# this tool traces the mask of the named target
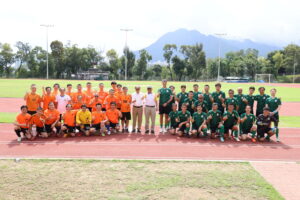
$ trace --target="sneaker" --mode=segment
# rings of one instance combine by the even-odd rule
[[[141,133],[141,130],[139,129],[137,129],[137,133]]]
[[[222,137],[220,137],[220,141],[223,142],[224,142],[224,138]]]
[[[237,137],[234,137],[234,139],[238,142],[241,140]]]
[[[19,143],[22,141],[22,137],[18,137],[17,140]]]
[[[151,131],[147,130],[146,129],[145,134],[149,134],[149,132]]]
[[[128,128],[125,128],[125,133],[129,133],[129,132]]]
[[[277,140],[275,141],[280,142],[280,139],[278,138],[275,139]]]
[[[251,138],[251,140],[254,144],[256,141],[256,139],[255,138]]]
[[[136,129],[132,129],[132,131],[130,132],[135,133],[136,131]]]
[[[151,130],[151,134],[155,134],[155,131],[153,130]]]
[[[68,134],[64,134],[63,137],[66,138],[68,137]]]
[[[159,133],[163,133],[163,128],[160,128],[160,129]]]
[[[111,133],[110,129],[107,133],[109,136]]]
[[[123,133],[125,133],[125,129],[123,127],[122,132]]]
[[[104,138],[105,134],[104,133],[101,134]]]
[[[270,137],[265,137],[265,141],[270,142],[271,141]]]

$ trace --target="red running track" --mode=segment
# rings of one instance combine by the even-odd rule
[[[13,157],[26,158],[97,158],[101,159],[105,158],[110,159],[165,159],[210,160],[245,160],[292,161],[300,161],[300,129],[292,128],[285,128],[280,131],[282,142],[278,143],[277,142],[253,143],[249,141],[243,142],[225,141],[225,143],[221,143],[217,140],[193,138],[180,138],[176,136],[166,135],[151,135],[123,134],[107,136],[103,137],[99,136],[68,138],[59,138],[39,139],[35,141],[23,141],[19,144],[16,140],[16,136],[12,130],[13,126],[10,124],[0,124],[0,157],[5,158],[15,158]]]

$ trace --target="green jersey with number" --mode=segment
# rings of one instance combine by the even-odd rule
[[[211,110],[212,109],[211,94],[212,93],[205,94],[207,93],[203,93],[204,100],[207,102],[207,111]]]
[[[199,127],[200,126],[201,126],[206,119],[207,117],[206,113],[202,112],[201,113],[195,112],[192,117],[194,121],[193,124],[194,125]]]
[[[256,94],[255,99],[257,102],[257,107],[256,112],[260,112],[261,114],[263,111],[264,106],[265,108],[266,102],[266,101],[269,97],[270,96],[265,94],[263,95],[259,95],[261,94],[257,95]]]
[[[238,113],[240,114],[245,113],[246,103],[244,101],[245,98],[246,100],[245,95],[241,94],[237,94],[235,95],[234,95],[237,100],[238,109]]]
[[[159,95],[160,93],[159,98],[159,104],[161,105],[168,102],[170,99],[172,95],[172,92],[170,88],[162,88],[158,90]]]
[[[255,96],[253,95],[248,95],[250,94],[246,95],[245,96],[246,100],[248,101],[248,105],[252,106],[251,107],[252,109],[254,104],[255,98]]]
[[[198,95],[201,94],[202,94],[202,93],[198,91],[199,92],[195,92],[194,90],[193,95],[194,93],[193,98],[196,100],[198,100]]]
[[[210,116],[213,118],[209,120],[209,122],[210,126],[215,127],[217,127],[222,120],[222,115],[221,111],[217,110],[216,111],[210,110],[207,115],[207,119]]]
[[[252,127],[256,119],[256,117],[252,114],[250,113],[249,115],[245,113],[244,112],[241,116],[241,120],[242,119],[246,117],[246,120],[243,122],[241,122],[240,126],[242,130],[250,130]]]
[[[186,111],[184,114],[183,111],[179,111],[178,114],[179,123],[187,121],[190,117],[191,115],[189,111]]]
[[[197,106],[200,105],[201,105],[202,109],[203,112],[207,112],[208,110],[208,103],[204,100],[202,101],[196,100],[194,104],[196,112],[197,110]]]
[[[212,97],[213,97],[215,103],[217,103],[219,108],[223,107],[222,106],[222,102],[219,98],[220,94],[221,96],[224,100],[226,96],[224,92],[222,91],[218,92],[216,91],[212,93]]]
[[[177,124],[176,120],[178,117],[178,111],[173,112],[175,111],[171,111],[169,114],[170,121],[171,125],[172,126]]]
[[[276,98],[270,97],[266,100],[266,104],[269,108],[271,112],[275,111],[281,104],[281,99],[276,97],[274,97]],[[278,114],[277,112],[276,114]]]
[[[227,97],[225,100],[226,109],[228,109],[228,106],[230,103],[234,105],[234,108],[235,110],[238,104],[238,102],[236,98],[235,97],[229,98],[231,97]]]
[[[177,94],[177,98],[180,100],[178,102],[179,106],[179,110],[181,110],[181,107],[185,99],[188,98],[188,93],[184,92],[186,93],[183,93],[181,92]]]
[[[236,124],[238,120],[239,116],[238,112],[234,110],[231,112],[228,111],[224,112],[223,117],[227,116],[227,118],[224,122],[224,127],[230,127]]]

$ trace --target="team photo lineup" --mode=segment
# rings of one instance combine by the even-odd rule
[[[222,143],[227,139],[233,139],[237,141],[251,139],[252,142],[261,141],[270,141],[271,136],[276,135],[276,139],[279,143],[279,113],[281,106],[281,99],[276,96],[276,88],[270,89],[270,95],[266,94],[264,86],[258,88],[259,94],[254,95],[255,87],[249,87],[248,94],[244,94],[242,88],[237,88],[236,94],[233,89],[229,89],[227,95],[221,88],[221,83],[215,83],[215,91],[211,92],[209,85],[204,85],[202,91],[197,83],[189,91],[185,85],[181,85],[180,90],[176,94],[174,85],[168,86],[167,80],[162,80],[162,88],[154,92],[152,86],[147,86],[145,92],[137,85],[133,94],[128,94],[128,88],[113,81],[110,88],[104,88],[104,83],[99,83],[99,90],[93,90],[92,83],[87,82],[85,88],[80,84],[76,85],[76,89],[72,88],[72,84],[67,84],[66,88],[56,84],[51,87],[42,87],[41,96],[37,91],[37,85],[32,84],[30,90],[24,97],[25,105],[21,105],[21,112],[14,123],[14,129],[20,143],[22,139],[33,140],[38,137],[44,138],[53,137],[68,137],[98,135],[104,136],[114,133],[141,133],[142,128],[143,116],[145,117],[145,134],[155,134],[155,127],[156,113],[159,112],[160,127],[159,134],[167,133],[184,137],[207,138],[219,138]],[[131,120],[132,130],[128,129]]]

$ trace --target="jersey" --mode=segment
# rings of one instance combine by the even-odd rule
[[[231,126],[236,125],[239,117],[239,115],[237,111],[233,110],[233,112],[225,111],[223,115],[223,117],[227,116],[227,118],[228,119],[224,120],[224,125],[225,129],[227,127],[233,127]]]
[[[158,90],[159,98],[159,105],[163,105],[163,104],[168,102],[173,94],[170,88],[162,88]]]
[[[198,100],[196,100],[194,104],[195,108],[195,110],[197,110],[197,106],[200,105],[201,105],[203,113],[204,112],[208,112],[208,104],[206,100],[201,101],[201,102]]]
[[[117,124],[119,121],[120,115],[120,111],[117,109],[111,110],[113,109],[110,109],[106,111],[106,115],[108,119],[111,123],[113,123]]]
[[[100,112],[94,111],[96,112],[92,112],[92,123],[94,124],[98,124],[107,119],[106,113],[101,111],[102,112]]]
[[[256,125],[257,123],[258,129],[261,128],[270,128],[271,126],[271,122],[274,122],[275,127],[276,126],[278,125],[278,121],[275,117],[270,115],[266,116],[265,116],[262,114],[260,114],[257,118]]]
[[[271,112],[275,111],[281,104],[281,99],[276,97],[274,98],[270,97],[266,100],[266,104],[269,108]],[[277,116],[278,116],[278,112],[274,114],[276,115]]]
[[[257,104],[256,113],[262,113],[263,111],[264,106],[265,108],[266,102],[266,101],[269,97],[270,96],[265,94],[263,95],[259,95],[261,94],[255,96],[255,98],[256,102],[257,100]]]
[[[242,122],[241,122],[240,126],[241,130],[250,130],[252,127],[256,119],[255,115],[254,115],[250,113],[249,115],[245,113],[244,112],[241,116],[241,120],[242,119],[246,117],[246,120]]]
[[[48,108],[48,106],[50,102],[54,102],[53,103],[56,101],[56,97],[51,94],[49,95],[45,94],[44,96],[43,94],[41,101],[43,104],[43,110],[49,109]]]
[[[209,125],[212,127],[218,127],[219,124],[222,120],[222,115],[221,111],[217,110],[216,111],[210,110],[207,115],[207,119],[210,116],[213,118],[209,120]]]
[[[110,104],[111,102],[115,102],[117,106],[119,103],[119,98],[115,96],[112,96],[108,95],[105,99],[103,104],[105,105],[106,109],[106,110],[110,109]]]
[[[189,111],[186,111],[184,114],[183,111],[179,111],[178,114],[179,123],[184,122],[188,120],[189,120],[189,119],[191,115]]]
[[[79,110],[76,115],[76,123],[79,124],[90,124],[92,120],[91,112],[89,110],[83,111],[84,110]]]
[[[178,106],[179,106],[178,110],[181,110],[181,107],[185,99],[188,98],[188,93],[184,92],[186,93],[179,92],[181,93],[179,93],[176,95],[179,100],[178,101]]]
[[[25,115],[21,113],[17,115],[16,120],[18,124],[23,124],[23,125],[19,127],[23,128],[29,128],[30,118],[31,120],[31,115],[27,113]]]
[[[90,102],[93,97],[94,97],[94,92],[90,89],[91,90],[86,89],[88,90],[84,91],[85,97],[85,105],[86,103],[87,107],[91,107]]]
[[[48,109],[44,111],[44,114],[46,118],[45,124],[50,125],[52,124],[59,119],[60,115],[59,111],[55,109],[53,110]]]
[[[247,106],[248,105],[251,106],[252,111],[253,111],[253,107],[255,99],[255,96],[253,95],[248,95],[250,94],[246,95],[245,94],[245,98],[248,102]]]
[[[32,125],[36,125],[38,127],[43,127],[44,125],[44,123],[46,118],[43,114],[39,114],[37,113],[33,115],[32,116],[30,120],[30,124]]]
[[[207,117],[206,113],[202,112],[201,113],[195,112],[192,117],[194,121],[193,123],[193,127],[194,126],[198,127],[201,126],[206,119]]]
[[[75,126],[76,114],[77,112],[73,110],[69,111],[67,111],[63,114],[62,118],[64,122],[64,124],[66,124],[68,126]]]
[[[171,127],[176,125],[177,124],[176,120],[178,117],[178,111],[171,111],[169,114],[170,121],[171,125],[170,123]]]
[[[195,101],[195,99],[191,98],[193,99],[186,98],[183,103],[187,106],[187,110],[191,113],[195,112],[194,111]]]
[[[194,90],[193,95],[194,93],[193,98],[196,100],[198,100],[198,95],[201,94],[202,94],[202,93],[198,91],[196,93]]]
[[[123,94],[120,96],[121,104],[121,112],[130,112],[130,107],[132,100],[132,96],[129,94]]]
[[[40,104],[40,103],[42,100],[40,96],[41,95],[29,93],[26,97],[25,100],[26,100],[26,104],[28,108],[28,111],[36,111]]]
[[[211,93],[203,93],[204,100],[207,102],[207,112],[212,109],[212,105],[211,98],[211,96],[212,98]]]
[[[224,100],[226,96],[224,92],[222,91],[218,92],[216,91],[212,93],[212,96],[214,100],[214,102],[218,104],[218,109],[221,109],[222,107],[222,102],[219,98],[220,94],[221,96]]]
[[[247,104],[244,102],[245,98],[246,100],[245,95],[241,94],[237,94],[235,95],[234,95],[237,100],[238,109],[238,113],[240,114],[245,113],[245,109]]]
[[[105,99],[108,95],[108,93],[104,91],[99,91],[98,94],[100,101],[101,99],[101,104],[103,104]]]
[[[228,109],[228,105],[231,104],[235,105],[234,106],[234,109],[236,109],[238,104],[238,100],[234,97],[230,98],[231,97],[227,97],[225,100],[226,111]]]

